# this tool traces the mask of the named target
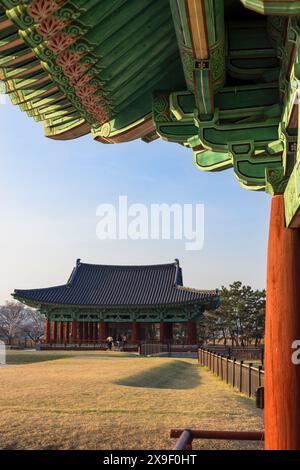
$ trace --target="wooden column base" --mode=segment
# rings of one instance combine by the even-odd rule
[[[300,229],[285,229],[284,216],[284,205],[283,196],[274,196],[272,201],[268,253],[267,286],[266,333],[265,346],[265,445],[267,450],[300,450],[300,364],[293,363],[292,359],[293,351],[295,363],[295,341],[300,339]]]

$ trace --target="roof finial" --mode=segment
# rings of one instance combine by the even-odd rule
[[[177,267],[178,266],[179,268],[180,263],[178,258],[174,258],[176,259],[174,260]]]
[[[76,266],[79,266],[81,262],[81,260],[79,257],[76,261]]]

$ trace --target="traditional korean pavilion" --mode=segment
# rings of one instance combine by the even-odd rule
[[[0,77],[11,100],[36,121],[43,121],[46,137],[59,140],[73,139],[89,133],[99,142],[105,144],[120,143],[139,138],[148,143],[159,138],[182,145],[191,150],[196,168],[214,172],[231,168],[242,187],[256,191],[265,191],[272,197],[267,278],[265,415],[266,449],[300,449],[300,408],[294,409],[300,395],[300,368],[291,359],[291,347],[300,337],[300,156],[298,141],[299,130],[300,46],[300,0],[0,0]]]
[[[96,343],[101,348],[109,335],[126,334],[129,343],[135,345],[141,341],[157,340],[163,343],[173,342],[173,324],[186,323],[186,342],[192,345],[197,344],[197,321],[205,310],[215,309],[219,303],[217,291],[205,291],[184,287],[182,273],[178,260],[169,264],[137,266],[120,266],[86,264],[78,260],[66,284],[48,288],[24,290],[15,289],[13,297],[29,306],[37,308],[42,313],[46,315],[45,345],[61,345],[66,343],[84,346]],[[159,337],[155,336],[157,329],[153,328],[156,324],[159,328]]]

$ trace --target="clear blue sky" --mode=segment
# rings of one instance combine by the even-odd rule
[[[160,141],[148,145],[140,141],[119,145],[104,145],[94,141],[90,135],[77,140],[60,142],[44,138],[42,124],[36,122],[7,101],[0,106],[0,122],[1,136],[0,209],[1,219],[0,302],[10,299],[10,293],[16,288],[33,288],[65,283],[77,257],[85,262],[109,264],[142,264],[171,262],[178,257],[182,266],[185,284],[196,288],[215,288],[238,279],[257,288],[265,288],[266,254],[270,198],[266,194],[247,191],[240,187],[231,170],[219,173],[202,173],[194,167],[192,151],[178,145]],[[202,251],[186,251],[183,241],[145,240],[100,241],[96,235],[96,207],[102,203],[116,203],[120,195],[127,195],[129,203],[205,203],[205,242]]]

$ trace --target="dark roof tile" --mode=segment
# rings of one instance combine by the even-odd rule
[[[82,263],[78,259],[76,268],[72,272],[67,284],[48,288],[25,290],[15,289],[13,296],[26,303],[72,305],[97,307],[129,306],[148,306],[178,304],[196,302],[211,304],[212,309],[218,301],[218,295],[216,291],[205,291],[187,288],[177,283],[182,283],[182,272],[178,262],[168,264],[137,266],[124,266],[98,265]]]

